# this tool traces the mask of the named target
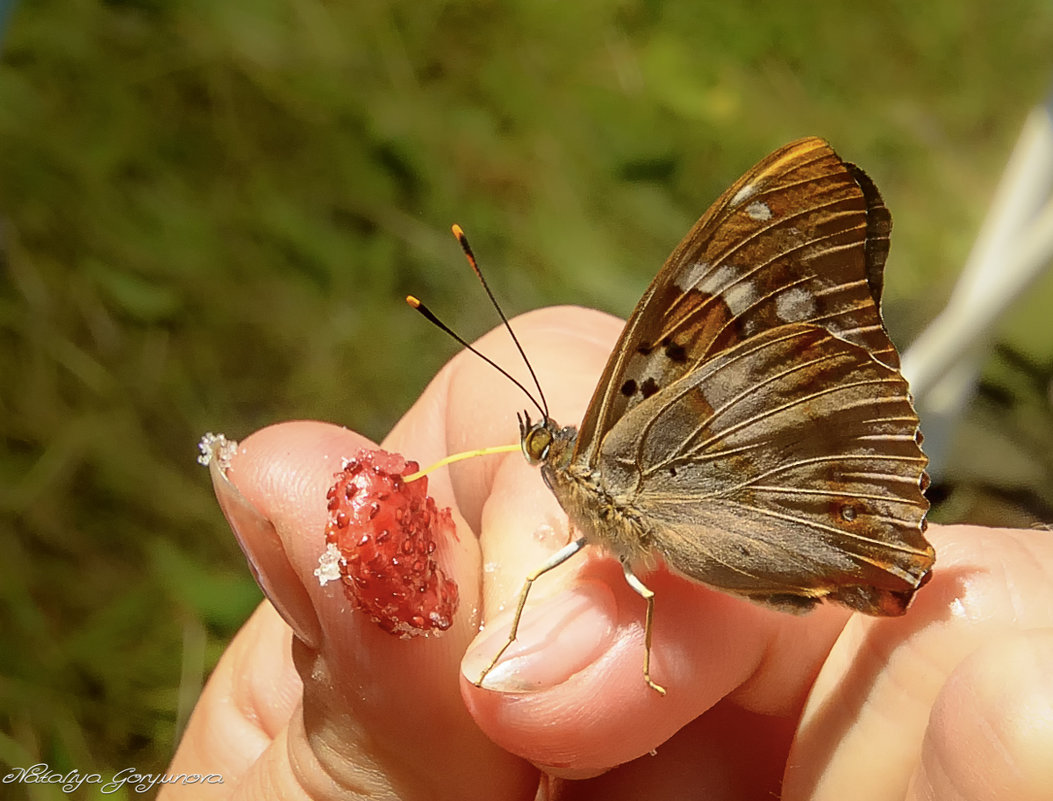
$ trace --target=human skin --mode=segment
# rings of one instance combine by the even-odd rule
[[[458,537],[441,545],[437,556],[461,589],[455,625],[440,638],[404,640],[389,636],[350,606],[337,582],[321,587],[312,573],[324,546],[325,494],[342,459],[372,444],[352,431],[323,423],[295,422],[272,426],[245,438],[226,472],[212,470],[220,501],[268,598],[230,644],[204,691],[168,773],[221,773],[223,785],[167,785],[160,798],[337,799],[521,799],[544,798],[663,799],[1049,799],[1053,781],[1053,545],[1051,533],[966,526],[929,527],[938,558],[933,577],[903,618],[871,618],[829,605],[801,617],[774,612],[658,570],[644,577],[656,596],[652,676],[669,691],[662,698],[642,681],[643,602],[624,582],[617,562],[592,547],[537,582],[517,640],[481,689],[471,683],[504,641],[523,578],[569,538],[565,517],[535,469],[516,454],[473,459],[430,474],[429,493],[453,511]],[[462,353],[446,366],[381,445],[426,465],[451,452],[515,441],[514,411],[529,404],[519,390],[474,356]],[[552,414],[562,424],[579,421],[622,323],[598,312],[560,307],[532,313],[513,322],[545,388]],[[494,331],[478,347],[528,382],[505,331]]]

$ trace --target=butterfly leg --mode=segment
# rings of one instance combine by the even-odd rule
[[[665,688],[652,681],[650,674],[650,662],[652,638],[654,603],[654,592],[644,585],[633,572],[631,566],[626,562],[622,562],[623,571],[626,581],[632,589],[646,601],[645,630],[645,648],[643,672],[646,683],[655,691],[664,696],[666,692]]]
[[[533,584],[539,577],[560,565],[569,559],[588,544],[587,540],[583,537],[573,541],[556,552],[542,565],[527,576],[519,597],[508,639],[481,673],[473,685],[481,687],[486,676],[496,665],[506,651],[516,639],[518,628],[528,596]]]

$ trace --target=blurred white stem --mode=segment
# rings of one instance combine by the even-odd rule
[[[925,425],[927,449],[937,469],[956,421],[974,391],[981,362],[982,346],[989,340],[1000,317],[1053,260],[1053,106],[1037,107],[1030,113],[998,187],[989,212],[948,304],[903,355],[902,369],[910,384]]]
[[[1031,112],[1001,180],[992,206],[948,304],[903,355],[903,370],[918,401],[925,404],[935,385],[962,356],[990,335],[992,327],[1009,306],[1045,268],[1053,255],[1053,199],[1048,199],[1053,188],[1053,122],[1048,108],[1038,107]]]

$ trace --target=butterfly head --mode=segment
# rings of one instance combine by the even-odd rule
[[[518,415],[522,450],[527,461],[533,465],[544,464],[556,467],[562,467],[569,463],[577,433],[576,429],[572,427],[561,428],[550,418],[544,417],[536,422],[532,421],[526,411]]]

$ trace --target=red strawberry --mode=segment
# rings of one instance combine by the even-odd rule
[[[327,550],[316,573],[323,582],[334,576],[334,564],[338,569],[347,597],[385,631],[405,637],[436,635],[450,627],[458,604],[458,587],[433,559],[437,540],[456,535],[449,509],[438,510],[433,499],[427,496],[427,477],[406,483],[401,477],[417,471],[418,464],[382,450],[364,449],[347,462],[327,494],[329,517],[326,529]]]

